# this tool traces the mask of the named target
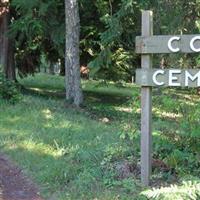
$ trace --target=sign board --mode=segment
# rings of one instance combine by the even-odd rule
[[[138,85],[145,86],[153,86],[162,87],[160,86],[166,87],[170,86],[171,87],[200,87],[200,70],[190,69],[185,70],[177,69],[139,69],[135,71],[137,75],[136,78],[136,82]]]
[[[136,53],[141,54],[153,54],[172,53],[196,53],[200,52],[200,35],[181,35],[177,36],[157,36],[141,37],[143,36],[136,37]]]
[[[152,69],[152,54],[187,53],[200,53],[200,35],[179,35],[171,36],[159,35],[157,36],[153,35],[153,13],[150,11],[142,11],[142,36],[136,37],[136,53],[141,54],[141,69],[136,70],[136,83],[141,86],[141,180],[144,185],[149,185],[150,183],[151,170],[152,154],[151,150],[152,146],[152,132],[151,128],[152,114],[152,87],[165,87],[169,86],[174,87],[200,87],[200,70],[188,69],[180,70],[182,69]]]

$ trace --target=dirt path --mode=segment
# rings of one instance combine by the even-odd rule
[[[22,170],[17,167],[5,156],[1,154],[0,155],[0,200],[43,200],[39,195],[38,190],[34,184],[23,174]]]

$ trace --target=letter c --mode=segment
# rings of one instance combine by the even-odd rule
[[[193,38],[192,39],[190,42],[190,46],[191,50],[193,50],[195,52],[200,52],[200,48],[196,48],[195,49],[194,44],[196,40],[200,40],[200,36],[197,36]]]
[[[153,78],[153,82],[157,85],[160,86],[164,85],[164,82],[159,82],[157,79],[157,75],[160,74],[164,74],[164,70],[157,70],[153,75],[152,80]]]
[[[175,37],[170,38],[168,42],[168,47],[171,52],[179,52],[180,50],[180,48],[173,48],[172,46],[172,42],[176,40],[177,41],[179,41],[181,38],[177,36],[173,36]]]

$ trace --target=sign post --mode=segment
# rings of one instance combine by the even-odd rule
[[[152,54],[171,53],[200,53],[200,35],[177,35],[173,36],[159,35],[153,35],[153,13],[150,11],[142,11],[142,36],[136,36],[136,53],[141,54],[141,69],[136,71],[136,83],[141,85],[141,181],[144,185],[148,186],[150,183],[150,178],[152,169],[151,165],[152,159],[151,151],[152,147],[152,130],[151,126],[152,122],[152,86],[163,87],[200,87],[200,69],[183,69],[185,70],[177,69],[152,69]]]
[[[149,185],[149,183],[151,172],[151,163],[152,157],[151,159],[152,133],[151,127],[152,115],[152,88],[149,86],[143,86],[141,89],[141,180],[144,185]],[[143,11],[142,14],[142,36],[147,37],[152,36],[153,34],[153,13],[150,11]],[[152,57],[150,54],[146,54],[141,56],[141,65],[142,69],[151,69],[152,67]]]

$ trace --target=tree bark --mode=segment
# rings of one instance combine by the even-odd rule
[[[12,40],[9,38],[8,37],[7,32],[8,34],[8,29],[10,21],[10,17],[9,0],[0,0],[0,45],[0,64],[3,69],[4,72],[7,79],[14,80],[16,79],[15,71],[14,58],[14,46]]]
[[[80,106],[83,101],[83,96],[81,87],[80,70],[80,58],[79,53],[80,31],[80,20],[79,15],[78,0],[65,0],[66,28],[66,41],[65,62],[65,66],[66,94],[66,100],[76,105],[76,106]]]

